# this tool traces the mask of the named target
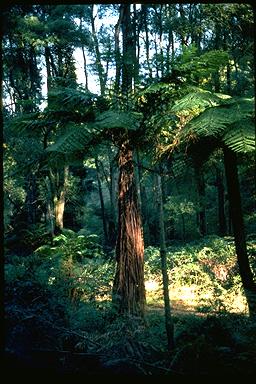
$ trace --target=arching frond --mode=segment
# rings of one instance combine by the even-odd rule
[[[68,153],[73,152],[80,151],[84,150],[86,145],[88,145],[92,137],[92,131],[91,126],[84,124],[77,125],[71,124],[66,128],[66,132],[59,137],[55,143],[51,145],[47,148],[47,152],[57,152]]]
[[[223,95],[215,93],[198,88],[190,88],[190,92],[186,95],[177,101],[175,103],[171,110],[175,113],[185,115],[196,111],[200,112],[207,108],[222,105],[230,99],[230,96],[226,95]]]
[[[91,105],[96,96],[97,95],[93,94],[87,90],[79,89],[68,87],[59,87],[55,89],[54,89],[49,92],[49,98],[54,106],[58,105],[58,107],[63,106],[67,107],[68,109],[86,107]],[[53,108],[51,107],[51,105],[49,109]]]
[[[139,126],[139,120],[142,116],[141,114],[133,112],[121,112],[107,111],[98,115],[95,121],[87,124],[71,124],[66,127],[66,133],[61,135],[57,140],[55,144],[51,145],[47,150],[49,152],[59,152],[66,153],[84,150],[90,146],[99,144],[106,136],[108,130],[117,129],[121,129],[136,130]]]
[[[217,106],[217,107],[208,108],[199,115],[191,119],[189,123],[188,123],[180,134],[186,137],[196,137],[199,139],[205,137],[210,137],[219,138],[223,140],[225,144],[235,151],[240,152],[246,152],[255,148],[255,131],[253,127],[252,117],[254,114],[254,100],[248,98],[234,99],[229,104]]]
[[[245,119],[238,122],[233,126],[232,124],[229,128],[225,133],[222,138],[223,142],[231,149],[235,152],[247,153],[255,150],[255,123],[251,120]]]
[[[119,129],[121,128],[129,130],[136,130],[139,128],[140,122],[143,116],[141,113],[135,112],[116,112],[111,110],[102,113],[97,117],[95,121],[95,125],[100,129]]]

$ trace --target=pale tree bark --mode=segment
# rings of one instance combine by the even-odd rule
[[[68,166],[65,166],[63,170],[63,180],[64,181],[60,182],[59,172],[58,170],[54,176],[54,172],[50,169],[50,176],[52,192],[53,200],[53,208],[55,220],[54,227],[54,233],[57,234],[63,229],[64,225],[64,214],[66,194],[67,182],[68,182],[69,168]]]

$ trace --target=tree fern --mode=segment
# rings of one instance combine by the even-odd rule
[[[84,124],[79,125],[71,124],[67,127],[65,134],[60,136],[55,143],[51,145],[47,148],[47,152],[55,152],[68,153],[73,152],[80,151],[84,150],[86,145],[90,144],[91,138],[92,138],[93,130],[88,125]]]
[[[175,102],[174,106],[172,108],[172,112],[180,115],[195,114],[196,111],[200,112],[205,109],[209,107],[213,107],[221,105],[227,102],[231,97],[227,95],[223,95],[204,90],[200,88],[190,87],[188,90],[188,94],[183,97]]]
[[[142,115],[141,113],[133,112],[116,112],[111,110],[102,113],[97,117],[94,124],[100,129],[104,130],[105,129],[119,129],[136,130],[139,128],[141,117],[142,119]]]
[[[255,150],[255,123],[252,121],[247,120],[249,119],[241,120],[234,125],[231,125],[222,137],[222,141],[231,149],[235,152],[239,152],[246,153]]]
[[[255,131],[253,127],[253,118],[255,111],[254,98],[232,98],[226,95],[214,94],[208,91],[203,91],[199,89],[195,89],[195,91],[179,100],[172,109],[179,117],[190,115],[190,119],[186,120],[182,127],[178,132],[178,142],[184,140],[195,139],[199,140],[205,137],[210,137],[222,140],[232,150],[238,152],[247,152],[255,149]]]
[[[64,153],[89,149],[90,146],[99,144],[103,140],[111,136],[110,134],[111,130],[123,129],[134,130],[139,129],[141,114],[134,112],[121,112],[107,111],[98,115],[94,122],[78,125],[74,124],[70,124],[65,134],[63,134],[57,139],[56,143],[50,146],[47,151],[51,152],[55,151]]]

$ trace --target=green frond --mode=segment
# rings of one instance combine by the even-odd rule
[[[78,89],[67,87],[59,87],[55,89],[54,89],[50,92],[49,93],[49,99],[52,101],[50,102],[56,104],[59,106],[64,106],[68,108],[69,110],[73,108],[76,108],[87,107],[91,105],[95,97],[96,96],[87,90]]]
[[[96,119],[94,124],[100,129],[104,130],[105,129],[119,129],[121,128],[131,130],[136,130],[138,129],[143,115],[141,113],[133,112],[121,112],[108,111],[101,113]]]
[[[234,122],[232,115],[226,107],[220,106],[222,107],[218,107],[210,108],[206,110],[198,116],[191,120],[186,127],[186,131],[191,133],[192,132],[199,137],[212,136],[216,136],[225,130],[227,124],[230,124]]]
[[[243,99],[233,99],[230,103],[225,105],[221,105],[217,107],[209,108],[204,111],[198,116],[194,117],[187,125],[184,130],[184,134],[188,135],[192,133],[198,137],[205,137],[210,136],[217,137],[225,133],[227,128],[231,125],[235,125],[244,119],[249,122],[254,113],[254,99],[241,98]]]
[[[190,114],[196,111],[201,112],[206,108],[218,106],[224,103],[231,97],[226,95],[215,94],[209,91],[194,87],[191,87],[189,93],[177,101],[172,108],[172,112],[185,115]]]
[[[235,152],[240,153],[245,153],[255,151],[255,124],[252,120],[246,119],[241,120],[233,126],[231,126],[222,138],[223,142],[231,149]]]
[[[72,124],[66,128],[66,133],[62,135],[58,138],[56,142],[47,148],[47,152],[55,152],[68,153],[73,152],[80,151],[84,150],[85,146],[90,142],[92,136],[92,132],[88,125],[82,124],[78,125]]]

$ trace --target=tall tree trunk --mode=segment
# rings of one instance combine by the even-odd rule
[[[88,77],[87,66],[87,62],[86,58],[84,45],[82,44],[81,48],[82,50],[84,65],[83,64],[84,69],[85,81],[85,86],[88,91]],[[80,16],[80,26],[79,24],[80,33],[82,33],[82,24],[83,24],[82,20],[82,16]]]
[[[134,47],[135,49],[134,39],[131,21],[130,8],[130,4],[124,3],[123,17],[121,25],[122,26],[123,42],[123,48],[122,83],[122,93],[127,99],[128,95],[132,90],[132,86],[134,75],[134,64],[132,59],[134,56]]]
[[[144,237],[144,241],[150,243],[149,241],[150,237],[148,221],[147,208],[147,203],[146,205],[147,199],[145,187],[142,182],[143,175],[142,172],[142,164],[140,159],[139,152],[140,151],[136,150],[136,158],[138,174],[138,187],[140,199],[140,208],[142,217],[143,229]]]
[[[119,156],[119,165],[120,169],[119,182],[119,192],[118,201],[119,205],[118,234],[116,249],[116,258],[117,264],[115,277],[113,287],[113,302],[116,307],[118,312],[130,315],[136,315],[140,317],[144,316],[145,297],[144,274],[144,245],[141,224],[141,219],[138,204],[134,175],[134,167],[132,157],[132,151],[128,139],[121,144]]]
[[[31,172],[27,175],[25,188],[26,190],[26,196],[25,205],[27,220],[28,224],[32,225],[36,224],[39,220],[38,210],[37,209],[38,191],[38,187],[36,177],[36,175]]]
[[[218,227],[219,235],[221,236],[225,236],[227,231],[226,225],[225,206],[225,192],[223,180],[223,174],[222,170],[217,167],[216,172],[216,183],[218,195]]]
[[[110,203],[111,213],[111,217],[109,220],[108,234],[109,238],[110,245],[114,245],[116,241],[116,237],[117,217],[117,190],[116,186],[117,182],[115,169],[114,164],[113,157],[110,150],[108,150],[109,168],[110,181],[109,186]]]
[[[64,223],[64,213],[65,205],[66,189],[68,178],[69,171],[69,167],[65,165],[63,172],[63,182],[58,184],[55,190],[54,197],[53,196],[54,206],[55,223],[55,227],[54,231],[56,235],[57,234],[63,229]],[[55,181],[57,180],[52,180],[52,185],[57,182]]]
[[[132,24],[133,30],[133,56],[134,68],[133,72],[134,82],[133,90],[135,90],[136,85],[138,84],[139,76],[139,56],[140,52],[139,35],[140,31],[139,27],[138,18],[136,7],[136,4],[133,4],[133,21],[132,19],[133,25]]]
[[[105,93],[105,82],[104,69],[101,60],[101,56],[98,39],[97,36],[95,24],[95,18],[93,15],[94,4],[91,5],[90,13],[90,17],[92,30],[92,34],[93,38],[95,51],[96,61],[96,65],[98,73],[100,85],[100,94],[103,96]]]
[[[196,165],[195,168],[195,173],[196,185],[198,193],[199,205],[198,219],[199,223],[199,231],[202,236],[205,236],[207,232],[206,224],[206,220],[205,199],[205,184],[203,171],[200,165]]]
[[[169,283],[167,267],[167,256],[165,234],[164,214],[163,209],[162,183],[161,177],[159,174],[157,177],[158,199],[159,224],[160,230],[160,247],[161,265],[163,285],[164,304],[165,310],[165,324],[167,336],[168,350],[171,351],[174,346],[174,327],[172,319],[171,312],[169,293]]]
[[[84,67],[85,83],[85,87],[88,91],[88,79],[87,64],[85,52],[84,46],[82,46],[82,51],[84,63]]]
[[[238,175],[236,154],[225,146],[224,151],[224,161],[228,192],[230,206],[231,216],[233,227],[238,265],[244,290],[248,305],[250,317],[256,318],[256,285],[253,279],[253,276],[249,262],[247,251],[243,217],[239,183]]]
[[[123,16],[123,6],[121,3],[119,13],[119,17],[116,25],[115,26],[114,40],[115,42],[114,46],[115,52],[115,70],[116,68],[115,79],[114,92],[116,97],[118,95],[120,90],[121,72],[121,61],[120,44],[119,46],[120,40],[120,32],[121,24]]]
[[[128,130],[121,134],[117,143],[119,147],[119,169],[118,224],[118,236],[116,246],[116,262],[117,260],[116,272],[113,287],[113,303],[116,307],[119,313],[134,315],[144,318],[145,297],[144,274],[144,244],[141,223],[141,218],[138,203],[134,171],[132,148],[129,141]],[[130,4],[123,4],[123,11],[122,25],[123,41],[122,85],[122,92],[126,103],[125,105],[128,109],[128,96],[132,89],[133,72],[134,68],[131,59],[133,52],[134,45],[130,11]]]
[[[104,237],[104,245],[107,245],[108,243],[108,237],[107,224],[105,212],[104,198],[103,197],[102,189],[100,177],[100,172],[99,168],[98,159],[99,158],[95,157],[95,163],[97,176],[98,188],[100,200],[102,216],[102,220]]]
[[[145,42],[146,56],[146,60],[150,78],[151,80],[153,76],[152,73],[152,67],[150,63],[150,55],[149,57],[150,48],[149,38],[148,25],[147,16],[148,12],[147,5],[143,4],[142,5],[141,9],[142,11],[143,23],[145,31]]]
[[[54,237],[54,230],[55,226],[54,217],[54,209],[53,204],[52,193],[51,182],[48,176],[46,176],[46,177],[44,180],[46,187],[47,194],[46,195],[46,223],[48,226],[52,237]]]

